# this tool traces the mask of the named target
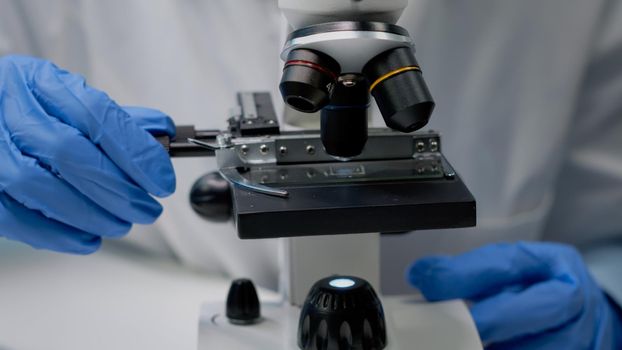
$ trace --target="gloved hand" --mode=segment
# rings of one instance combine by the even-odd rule
[[[97,250],[103,237],[120,237],[129,231],[133,223],[150,224],[161,214],[162,207],[150,194],[161,197],[169,195],[175,190],[175,175],[169,158],[164,149],[146,130],[173,135],[175,128],[170,118],[158,111],[141,108],[122,108],[102,92],[89,87],[81,76],[69,73],[44,60],[20,56],[0,57],[0,236],[24,242],[34,247],[58,251],[87,254]]]
[[[622,344],[620,316],[590,275],[578,252],[570,246],[544,243],[519,243],[490,245],[457,257],[429,257],[415,262],[408,271],[408,279],[430,302],[461,298],[473,301],[471,312],[483,341],[487,345],[486,349],[558,350],[591,349],[605,350],[622,349]]]

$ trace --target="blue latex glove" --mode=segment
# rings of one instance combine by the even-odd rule
[[[473,301],[471,312],[482,339],[489,349],[558,350],[590,349],[606,350],[621,349],[622,344],[620,316],[590,275],[579,253],[570,246],[544,243],[519,243],[490,245],[457,257],[429,257],[415,262],[408,271],[408,279],[431,301],[438,301],[461,298]]]
[[[60,69],[48,61],[22,56],[0,57],[0,236],[24,242],[34,247],[59,251],[86,254],[97,250],[103,237],[120,237],[129,231],[133,223],[147,224],[154,222],[161,213],[162,207],[150,194],[161,197],[169,195],[175,190],[175,176],[170,160],[163,147],[145,130],[174,135],[174,125],[170,118],[158,111],[141,108],[121,108],[105,94],[86,85],[82,77]]]

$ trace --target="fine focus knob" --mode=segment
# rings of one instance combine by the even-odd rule
[[[379,350],[384,349],[387,343],[384,313],[380,300],[370,284],[366,281],[357,277],[334,276],[317,281],[309,293],[303,307],[299,323],[298,334],[298,346],[304,350]]]
[[[256,323],[260,318],[260,304],[255,287],[252,281],[248,279],[237,279],[232,282],[228,295],[226,305],[226,313],[227,317],[232,324],[245,325]]]

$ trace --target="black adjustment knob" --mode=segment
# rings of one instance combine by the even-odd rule
[[[379,350],[384,349],[387,343],[386,334],[386,327],[383,309],[380,300],[370,284],[363,279],[352,277],[335,276],[320,280],[314,285],[308,295],[302,310],[298,331],[298,346],[304,350]]]
[[[226,305],[226,316],[232,324],[245,325],[256,323],[260,318],[260,304],[255,287],[252,281],[248,279],[237,279],[232,282],[228,295]]]
[[[232,197],[229,183],[217,172],[212,172],[200,177],[194,184],[190,193],[190,199],[191,205],[195,212],[208,220],[216,222],[226,222],[232,217]]]

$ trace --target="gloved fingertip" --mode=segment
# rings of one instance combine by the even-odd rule
[[[155,183],[155,188],[150,192],[155,196],[160,198],[164,198],[169,196],[173,194],[176,190],[176,178],[173,166],[169,159],[167,159],[167,164],[163,164],[158,172],[156,177],[152,177]]]
[[[101,232],[97,232],[96,234],[103,237],[112,238],[120,238],[128,234],[132,227],[132,223],[122,220],[118,219],[114,225],[109,225],[108,227],[102,228]]]
[[[419,274],[419,270],[417,265],[418,261],[411,263],[408,267],[405,272],[405,278],[408,283],[415,287],[418,287],[420,282]]]
[[[429,271],[437,264],[440,258],[434,257],[428,257],[416,261],[411,264],[407,270],[407,281],[412,285],[418,288],[422,288],[426,280],[429,275]]]
[[[30,243],[28,244],[37,249],[50,250],[61,253],[79,255],[88,255],[98,251],[102,243],[101,237],[87,233],[74,235],[62,245],[56,244],[44,243],[34,244]]]
[[[155,200],[152,199],[149,203],[144,204],[142,208],[139,209],[140,214],[135,216],[132,222],[139,224],[147,225],[152,224],[159,218],[163,211],[163,208],[161,204]]]
[[[73,250],[68,252],[73,254],[80,255],[88,255],[92,254],[97,251],[98,251],[101,246],[102,242],[101,237],[96,236],[88,234],[84,234],[81,240],[80,246]]]
[[[170,137],[174,137],[176,133],[176,127],[172,118],[163,112],[156,109],[142,107],[128,106],[122,106],[123,110],[131,116],[133,121],[137,123],[142,129],[147,131],[154,135],[161,135],[165,134]]]
[[[167,117],[163,119],[162,124],[162,130],[165,131],[168,136],[172,138],[176,136],[176,126],[172,118],[168,116],[165,116]]]
[[[419,290],[427,300],[433,302],[457,298],[454,285],[454,281],[450,280],[451,273],[448,274],[447,264],[448,258],[441,256],[422,258],[412,264],[408,271],[408,281]]]

